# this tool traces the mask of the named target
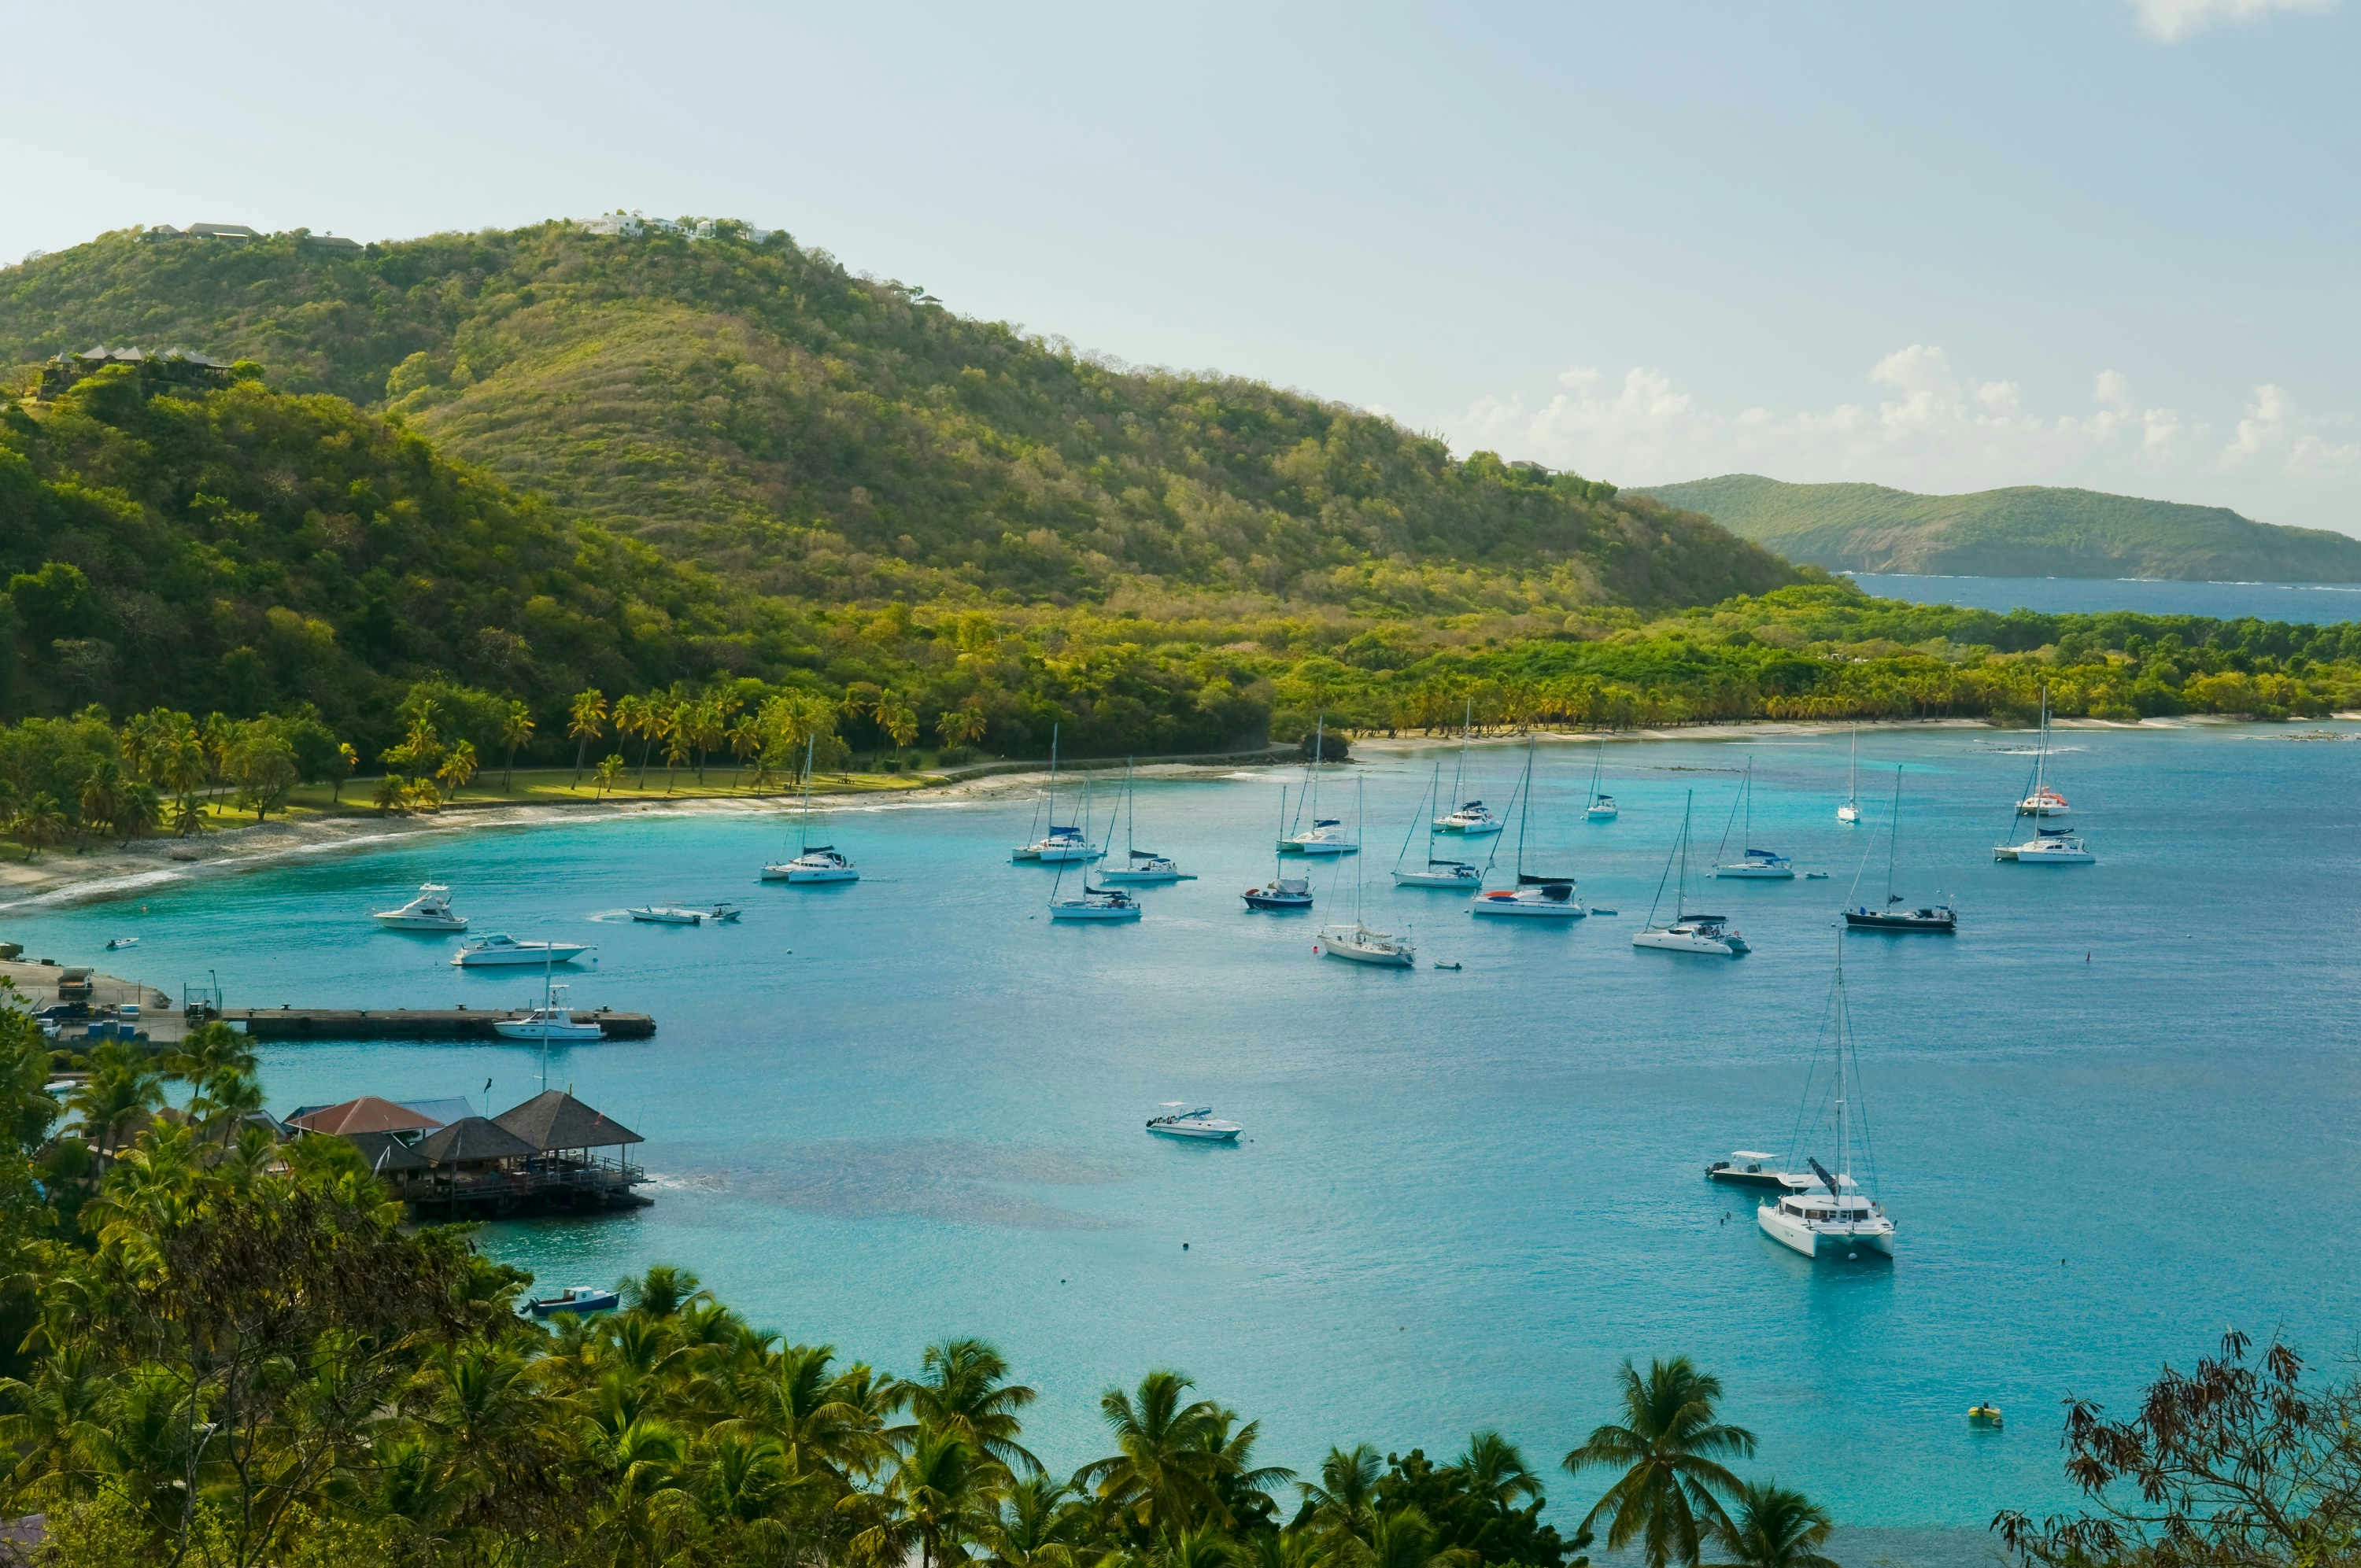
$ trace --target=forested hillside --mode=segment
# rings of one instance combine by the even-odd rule
[[[1649,493],[1671,505],[1710,515],[1724,527],[1795,560],[1836,570],[1883,573],[2318,582],[2361,582],[2361,540],[2342,533],[2259,523],[2226,509],[2160,501],[2074,488],[2019,487],[1954,496],[1922,495],[1865,484],[1789,484],[1749,474],[1653,487]]]
[[[331,392],[393,413],[447,450],[552,501],[758,590],[826,600],[988,596],[1005,602],[1074,603],[1124,587],[1137,596],[1203,594],[1414,614],[1705,603],[1794,580],[1783,563],[1702,521],[1576,477],[1451,455],[1443,443],[1350,408],[1241,379],[1127,370],[949,310],[918,287],[855,277],[825,253],[773,236],[602,236],[555,222],[516,232],[440,236],[338,255],[282,236],[239,245],[120,233],[0,272],[0,367],[108,342],[254,357],[286,390]]]

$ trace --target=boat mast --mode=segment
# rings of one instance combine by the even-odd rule
[[[1594,764],[1594,774],[1587,805],[1595,806],[1599,798],[1598,786],[1603,767],[1603,758],[1604,738],[1602,733],[1598,738]]]
[[[1283,868],[1282,849],[1287,828],[1287,814],[1286,806],[1288,788],[1283,783],[1278,821],[1278,833],[1274,839],[1274,886],[1279,880]]]
[[[1434,833],[1433,821],[1430,805],[1439,795],[1439,759],[1435,763],[1428,796],[1422,797],[1418,810],[1426,822],[1426,865],[1431,869],[1435,859],[1433,854]],[[1417,835],[1418,818],[1414,817],[1397,859],[1394,870],[1398,875],[1406,858],[1409,844]]]
[[[2040,711],[2037,747],[2037,757],[2033,801],[2038,813],[2041,796],[2046,787],[2046,762],[2049,722],[2047,703],[2047,684],[2040,687]]]
[[[1125,778],[1125,803],[1126,842],[1126,865],[1133,859],[1136,847],[1134,798],[1132,774],[1133,759],[1126,757]]]
[[[1902,766],[1897,764],[1892,811],[1892,819],[1889,825],[1889,859],[1886,905],[1889,909],[1894,901],[1894,882],[1895,861],[1898,849],[1899,812],[1899,795],[1902,779]]]
[[[804,796],[799,824],[798,859],[808,850],[808,822],[810,812],[811,778],[815,736],[807,733],[807,758],[804,766]]]
[[[1312,756],[1307,763],[1308,788],[1308,808],[1311,813],[1315,832],[1319,822],[1317,812],[1317,771],[1324,758],[1324,713],[1315,719],[1315,743]]]
[[[1466,699],[1463,719],[1463,734],[1462,746],[1455,765],[1455,782],[1451,797],[1454,803],[1454,811],[1457,810],[1464,801],[1463,789],[1465,765],[1466,762],[1472,729],[1472,696]]]
[[[1522,855],[1525,845],[1526,826],[1532,812],[1532,785],[1534,745],[1534,735],[1529,729],[1528,743],[1528,754],[1522,784],[1522,808],[1519,814],[1519,831],[1516,854],[1516,867],[1519,887],[1523,886]]]
[[[1678,842],[1679,872],[1675,885],[1676,897],[1675,924],[1685,916],[1686,857],[1690,829],[1690,808],[1693,799],[1693,789],[1685,795],[1684,823]]]
[[[1837,937],[1836,1011],[1835,1030],[1838,1075],[1836,1105],[1839,1144],[1839,1197],[1841,1202],[1844,1189],[1850,1181],[1849,1108],[1846,1091],[1845,1044],[1847,1014],[1843,975],[1844,932],[1840,926]]]

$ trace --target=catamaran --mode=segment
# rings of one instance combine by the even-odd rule
[[[1137,847],[1134,831],[1136,806],[1131,762],[1126,760],[1124,809],[1127,852],[1123,861],[1104,867],[1098,877],[1101,884],[1164,885],[1195,878],[1193,874],[1182,872],[1172,858]]]
[[[1469,914],[1477,917],[1514,917],[1566,920],[1586,916],[1587,911],[1575,896],[1576,885],[1573,878],[1545,876],[1526,872],[1523,859],[1527,827],[1534,813],[1532,781],[1535,739],[1529,731],[1527,762],[1510,807],[1520,828],[1516,839],[1516,884],[1513,888],[1487,891],[1470,902]]]
[[[1249,909],[1270,912],[1308,911],[1314,905],[1308,878],[1281,875],[1280,850],[1274,848],[1274,876],[1262,887],[1246,889],[1242,895]],[[1279,817],[1280,839],[1274,839],[1275,846],[1283,839],[1287,822],[1287,787],[1282,785]]]
[[[1464,713],[1462,747],[1455,767],[1451,798],[1456,803],[1452,810],[1433,819],[1433,826],[1439,830],[1466,837],[1498,835],[1505,824],[1492,813],[1481,799],[1462,797],[1472,730],[1472,698],[1467,699]]]
[[[373,913],[372,918],[387,928],[436,932],[460,931],[466,929],[469,922],[452,908],[449,886],[430,882],[422,884],[416,896],[399,908]]]
[[[1586,819],[1592,822],[1612,821],[1620,815],[1615,796],[1603,792],[1601,785],[1604,752],[1604,733],[1598,738],[1593,773],[1586,812]]]
[[[1427,817],[1431,803],[1440,800],[1439,765],[1437,762],[1428,794],[1422,797],[1391,874],[1396,886],[1446,889],[1466,892],[1480,888],[1484,875],[1478,867],[1459,860],[1436,857],[1434,840],[1438,819]],[[1426,825],[1425,860],[1422,866],[1406,866],[1407,854],[1422,818]]]
[[[1631,938],[1635,947],[1686,953],[1729,957],[1740,956],[1751,950],[1741,933],[1722,916],[1686,913],[1686,872],[1694,791],[1686,795],[1682,827],[1653,899],[1646,926]],[[1655,921],[1664,882],[1678,862],[1674,918],[1661,926]]]
[[[1889,830],[1889,855],[1884,904],[1876,909],[1860,904],[1844,910],[1845,924],[1851,928],[1909,933],[1952,934],[1956,927],[1956,911],[1949,900],[1929,906],[1911,907],[1894,890],[1894,866],[1898,845],[1900,793],[1903,769],[1897,765]]]
[[[2047,705],[2047,689],[2045,685],[2040,692],[2040,715],[2032,788],[2017,804],[2018,817],[2049,817],[2069,815],[2070,808],[2066,799],[2048,784],[2046,763],[2049,741],[2049,716]]]
[[[1796,876],[1791,858],[1773,851],[1751,847],[1751,806],[1752,761],[1750,757],[1738,802],[1734,802],[1730,818],[1716,854],[1716,862],[1711,876],[1719,879],[1791,880]],[[1742,816],[1743,826],[1741,837],[1742,854],[1737,861],[1722,861],[1719,857],[1727,848],[1730,828],[1740,823]]]
[[[1280,853],[1322,856],[1356,854],[1359,847],[1356,838],[1345,831],[1340,818],[1322,818],[1318,814],[1317,790],[1318,773],[1324,762],[1324,715],[1315,724],[1315,743],[1306,763],[1307,781],[1303,805],[1312,818],[1312,828],[1283,835],[1277,845]]]
[[[2029,864],[2078,865],[2096,863],[2081,833],[2038,825],[2038,818],[2067,814],[2066,799],[2048,784],[2047,776],[2049,724],[2046,687],[2042,688],[2040,725],[2030,791],[2018,801],[2004,842],[1993,846],[1994,861]],[[2037,818],[2033,837],[2014,842],[2004,841],[2022,830],[2016,823],[2026,817]]]
[[[1378,967],[1413,968],[1415,963],[1415,948],[1410,938],[1372,930],[1362,919],[1362,881],[1356,865],[1354,890],[1354,918],[1352,924],[1323,927],[1316,933],[1313,954]],[[1356,829],[1361,818],[1360,801],[1363,781],[1356,780]]]
[[[829,844],[812,845],[807,839],[811,814],[811,789],[815,737],[807,736],[806,759],[804,766],[804,796],[799,816],[799,840],[797,855],[785,862],[763,866],[761,872],[761,881],[802,884],[841,883],[858,882],[860,873],[849,858]]]
[[[1836,817],[1840,823],[1848,826],[1857,824],[1861,817],[1857,784],[1858,742],[1858,724],[1852,726],[1848,777],[1848,789],[1845,800],[1837,809]]]
[[[1185,1102],[1166,1102],[1160,1108],[1163,1113],[1147,1120],[1146,1128],[1151,1134],[1170,1137],[1204,1141],[1235,1142],[1243,1131],[1242,1124],[1214,1117],[1210,1107],[1188,1108]]]
[[[1854,1175],[1852,1150],[1856,1121],[1866,1122],[1861,1107],[1857,1050],[1851,1049],[1842,970],[1843,933],[1839,930],[1834,992],[1830,1011],[1835,1070],[1825,1092],[1831,1095],[1836,1170],[1812,1157],[1805,1158],[1815,1180],[1787,1177],[1788,1191],[1758,1208],[1758,1225],[1771,1238],[1808,1258],[1825,1255],[1854,1257],[1862,1247],[1891,1256],[1895,1231],[1894,1223]],[[1806,1080],[1805,1108],[1807,1116],[1814,1109],[1811,1084]]]

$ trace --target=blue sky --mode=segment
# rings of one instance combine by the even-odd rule
[[[2361,0],[2051,0],[1961,5],[1788,0],[1784,4],[972,5],[461,5],[71,7],[0,0],[11,68],[0,74],[0,258],[71,245],[109,227],[209,219],[390,237],[612,210],[744,216],[991,316],[1133,362],[1240,372],[1385,411],[1417,428],[1633,485],[1736,470],[1942,490],[2057,482],[2230,505],[2263,520],[2361,531],[2361,302],[2355,285],[2361,184]]]

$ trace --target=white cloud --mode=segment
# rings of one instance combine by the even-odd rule
[[[2160,42],[2171,43],[2217,26],[2253,23],[2275,12],[2321,13],[2334,9],[2339,0],[2129,0],[2142,31]]]
[[[2303,410],[2283,386],[2262,382],[2213,420],[2141,401],[2129,378],[2112,368],[2094,374],[2086,407],[2038,408],[2015,378],[1963,374],[1939,345],[1913,344],[1882,357],[1865,372],[1873,396],[1819,407],[1751,406],[1725,411],[1660,367],[1632,367],[1619,377],[1593,367],[1566,370],[1537,406],[1513,396],[1484,399],[1445,427],[1459,450],[1487,448],[1630,485],[1648,485],[1742,470],[1794,480],[1868,480],[1921,491],[1955,492],[2028,483],[2064,484],[2235,506],[2255,517],[2361,531],[2361,419]]]

